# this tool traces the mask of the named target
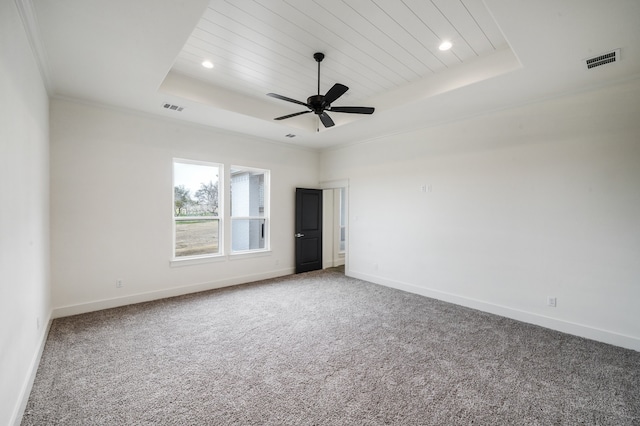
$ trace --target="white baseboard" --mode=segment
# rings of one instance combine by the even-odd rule
[[[387,279],[355,271],[349,270],[346,275],[377,284],[432,298],[505,317],[551,329],[573,335],[633,350],[640,351],[640,339],[626,335],[549,317],[535,313],[524,311],[479,300],[460,296],[454,294],[417,286],[413,284]]]
[[[264,273],[252,274],[203,283],[193,284],[155,291],[134,294],[116,298],[106,299],[79,304],[57,307],[53,309],[53,318],[58,318],[128,305],[184,295],[187,294],[210,290],[267,279],[290,275],[295,272],[294,268],[286,268]]]
[[[323,263],[323,269],[325,269],[345,265],[345,260],[343,256],[342,258],[338,258],[334,259],[326,260]]]
[[[17,405],[15,408],[9,424],[15,426],[20,426],[30,395],[36,375],[44,349],[51,325],[52,319],[52,311],[50,311],[45,321],[46,326],[43,328],[39,338],[39,344],[35,353],[33,354],[28,373],[23,383]]]

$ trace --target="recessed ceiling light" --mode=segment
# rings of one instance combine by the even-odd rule
[[[214,64],[210,61],[208,60],[206,60],[202,62],[202,66],[208,69],[210,69],[214,68]]]
[[[444,51],[451,49],[452,45],[453,44],[449,41],[443,41],[439,46],[439,50]]]

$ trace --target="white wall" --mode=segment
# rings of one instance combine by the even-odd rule
[[[318,185],[319,159],[317,152],[216,131],[210,129],[97,106],[56,99],[51,102],[51,158],[52,192],[51,219],[52,241],[52,296],[55,316],[70,314],[292,273],[294,269],[294,206],[296,186],[308,187]],[[267,254],[228,256],[213,262],[184,266],[170,266],[172,250],[172,160],[178,158],[224,163],[228,175],[230,165],[269,169],[271,174],[271,252]],[[115,288],[116,279],[123,280],[123,288]]]
[[[0,193],[2,201],[0,208],[0,425],[8,425],[19,420],[37,367],[37,362],[50,318],[49,287],[49,262],[48,97],[14,1],[1,1],[0,6],[0,95]]]
[[[349,179],[349,260],[347,274],[383,284],[634,349],[640,350],[640,135],[640,78],[600,89],[492,113],[452,123],[324,152],[321,158],[321,180]],[[548,295],[557,298],[557,308],[546,306]]]

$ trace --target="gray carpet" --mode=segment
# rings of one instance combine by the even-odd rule
[[[335,271],[321,271],[60,319],[53,322],[22,425],[417,425],[548,425],[565,424],[640,425],[640,353],[572,336],[350,278]]]

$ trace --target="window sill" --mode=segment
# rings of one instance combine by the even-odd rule
[[[217,262],[225,260],[225,255],[213,255],[211,256],[188,257],[184,258],[174,258],[169,261],[170,267],[178,267]]]
[[[271,249],[265,249],[263,250],[244,251],[238,252],[234,252],[229,255],[229,260],[234,260],[248,258],[252,257],[256,257],[271,256]]]
[[[199,256],[180,258],[176,258],[169,260],[170,267],[179,267],[219,262],[229,260],[239,260],[249,258],[271,256],[272,252],[269,248],[264,250],[260,250],[236,252],[226,255]]]

